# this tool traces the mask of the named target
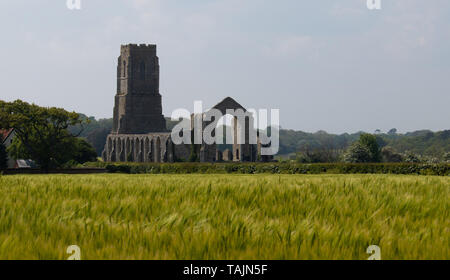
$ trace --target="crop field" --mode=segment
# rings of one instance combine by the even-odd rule
[[[0,259],[68,259],[66,250],[69,245],[79,245],[82,259],[351,259],[364,260],[370,256],[365,252],[369,245],[379,245],[382,259],[450,259],[450,177],[390,175],[213,175],[149,175],[99,174],[93,175],[22,175],[0,176]]]

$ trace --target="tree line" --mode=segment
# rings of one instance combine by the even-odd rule
[[[404,134],[399,134],[395,128],[386,133],[382,133],[378,130],[373,134],[362,132],[351,134],[346,133],[339,135],[329,134],[323,131],[315,133],[307,133],[298,131],[280,129],[280,154],[284,154],[286,158],[300,162],[307,163],[340,162],[421,162],[425,163],[450,162],[450,130],[446,130],[437,132],[426,130],[417,131]]]
[[[350,134],[346,133],[338,135],[320,131],[312,133],[284,129],[280,129],[280,149],[279,154],[292,160],[305,163],[342,162],[444,162],[450,160],[450,130],[435,132],[424,130],[403,134],[397,133],[397,129],[392,129],[385,133],[377,131],[373,134],[362,132]],[[112,128],[112,119],[97,119],[80,114],[82,118],[90,120],[81,134],[95,149],[99,156],[103,150],[107,136]],[[169,131],[177,124],[166,117],[167,130]],[[219,150],[230,149],[232,145],[218,145]],[[68,128],[74,133],[80,130],[80,125]],[[378,153],[375,148],[375,141],[378,147]],[[367,150],[371,151],[371,155]]]
[[[32,159],[43,169],[47,170],[60,167],[71,166],[89,161],[95,161],[97,157],[101,155],[108,135],[112,128],[112,118],[98,120],[79,113],[69,112],[61,108],[47,107],[42,107],[19,100],[12,102],[0,101],[0,128],[6,129],[14,127],[16,135],[12,144],[7,149],[0,143],[0,169],[5,168],[8,156],[15,159]],[[450,162],[450,130],[435,132],[425,130],[402,134],[397,133],[397,129],[392,129],[386,133],[377,132],[373,134],[361,132],[350,134],[346,133],[338,135],[332,134],[322,131],[311,133],[284,129],[280,129],[280,149],[279,154],[288,156],[290,160],[302,163],[347,162],[355,163],[366,162]],[[167,130],[169,131],[177,124],[166,117]]]

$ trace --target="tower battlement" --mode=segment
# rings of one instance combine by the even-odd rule
[[[121,45],[121,48],[154,48],[156,49],[157,44],[128,44],[124,45]]]
[[[156,56],[156,52],[157,46],[153,44],[129,44],[127,45],[121,45],[121,55],[130,55],[131,53],[140,52],[150,53]]]

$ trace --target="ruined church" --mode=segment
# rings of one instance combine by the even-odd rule
[[[171,138],[171,132],[167,130],[165,118],[162,113],[162,99],[159,89],[159,62],[156,45],[137,44],[121,45],[121,50],[117,66],[117,90],[113,114],[113,128],[107,138],[102,157],[105,162],[167,162],[188,161],[194,152],[198,161],[203,162],[228,161],[249,162],[260,160],[267,161],[267,156],[258,156],[259,145],[249,143],[247,128],[245,137],[246,141],[242,144],[233,143],[232,150],[220,151],[215,144],[202,143],[201,145],[181,144],[175,145]],[[232,98],[228,97],[213,107],[225,115],[227,109],[245,109]],[[233,133],[236,140],[236,125]]]

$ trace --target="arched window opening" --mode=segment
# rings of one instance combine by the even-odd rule
[[[126,61],[123,61],[123,77],[126,77]]]
[[[145,62],[142,61],[140,64],[140,78],[141,80],[145,80],[146,76],[146,67]]]

